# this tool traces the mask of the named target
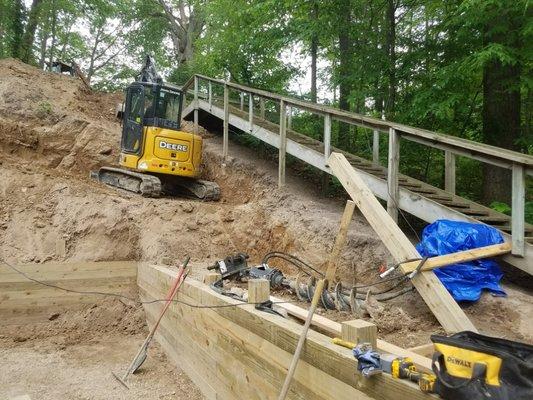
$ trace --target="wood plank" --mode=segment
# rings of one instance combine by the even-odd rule
[[[497,256],[509,253],[512,247],[510,243],[502,243],[469,250],[462,251],[445,255],[432,257],[427,260],[421,269],[423,271],[429,271],[438,268],[469,261]],[[403,272],[408,273],[414,271],[420,263],[420,261],[412,261],[414,262],[403,263],[401,266]]]
[[[316,332],[310,331],[302,355],[302,360],[306,363],[340,381],[377,399],[396,399],[400,398],[423,399],[432,397],[419,391],[415,385],[405,381],[395,379],[385,374],[378,376],[371,380],[366,380],[356,373],[356,361],[351,354],[350,350],[342,348],[331,343],[329,338]],[[240,304],[235,300],[218,294],[199,282],[192,280],[186,280],[183,285],[180,294],[196,300],[197,304],[214,306],[221,305],[226,306],[210,309],[215,313],[290,354],[294,352],[301,328],[297,323],[274,315],[258,311],[251,305],[241,305],[237,307],[226,307],[230,304]],[[157,266],[146,266],[140,265],[138,279],[141,285],[145,282],[149,282],[165,291],[171,283],[172,277],[172,270]]]
[[[380,134],[378,130],[373,130],[373,144],[372,151],[373,149],[372,156],[372,161],[374,165],[378,165],[380,164],[379,155],[379,134]]]
[[[449,151],[445,151],[445,190],[450,193],[455,194],[456,190],[456,168],[455,155]]]
[[[37,273],[42,272],[46,273],[55,272],[62,272],[66,273],[70,271],[90,271],[107,269],[105,270],[126,269],[135,271],[137,267],[137,261],[104,261],[102,262],[74,262],[52,263],[36,264],[34,263],[18,265],[13,265],[18,269],[26,273]],[[9,274],[18,274],[15,271],[7,266],[0,263],[0,275]]]
[[[349,194],[374,230],[384,243],[396,262],[400,263],[413,258],[422,258],[413,245],[387,213],[365,183],[342,154],[332,153],[329,164],[336,176]],[[440,323],[447,332],[456,332],[465,330],[478,331],[432,271],[418,273],[412,280],[413,284]]]
[[[224,85],[223,104],[223,146],[222,155],[225,161],[228,155],[229,137],[229,89],[227,85]]]
[[[428,343],[430,344],[426,344],[409,348],[409,351],[422,355],[422,356],[431,358],[434,352],[434,347],[433,343]]]
[[[254,117],[253,106],[253,94],[251,93],[249,93],[249,105],[248,103],[249,111],[248,119],[249,125],[249,131],[251,132],[253,129],[253,121]]]
[[[279,145],[278,168],[278,187],[282,188],[285,184],[286,166],[286,156],[287,140],[286,117],[286,107],[283,101],[280,104],[280,113],[279,136]]]
[[[377,349],[382,352],[393,354],[404,357],[410,357],[413,361],[419,370],[431,372],[431,359],[424,357],[422,357],[408,350],[387,342],[378,338],[376,342]],[[312,322],[313,326],[317,327],[331,338],[341,336],[341,324],[320,315],[314,314]],[[284,304],[279,304],[279,306],[287,311],[289,315],[293,316],[301,320],[305,320],[308,314],[307,310],[293,304],[286,303]],[[271,300],[274,302],[280,302],[284,300],[271,296]]]
[[[524,257],[525,253],[525,232],[525,178],[524,167],[513,163],[512,174],[512,215],[511,224],[512,228],[511,232],[512,234],[512,254],[519,256]]]
[[[377,349],[377,326],[370,322],[360,319],[354,320],[341,322],[341,337],[343,340],[351,342],[356,344],[366,343],[370,343],[373,349]]]
[[[389,131],[388,165],[387,172],[388,173],[387,180],[388,197],[387,200],[387,211],[394,223],[397,223],[398,219],[399,197],[399,184],[398,179],[399,171],[400,149],[400,138],[397,132],[392,127]]]
[[[324,117],[324,152],[325,160],[326,166],[331,152],[331,115],[327,113]]]
[[[248,302],[253,304],[262,303],[268,301],[270,297],[270,282],[266,279],[248,279]]]

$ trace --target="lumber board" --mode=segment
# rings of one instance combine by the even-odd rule
[[[404,357],[410,357],[413,361],[419,370],[431,372],[431,359],[420,355],[407,349],[402,348],[393,344],[378,338],[376,342],[377,348],[381,352],[393,354]],[[340,323],[331,320],[321,315],[314,314],[313,316],[312,325],[320,329],[330,337],[340,337],[342,329]],[[279,304],[278,306],[286,310],[288,314],[302,320],[306,320],[308,311],[294,304],[286,303],[284,304]],[[280,302],[284,300],[271,296],[271,301],[276,302]]]
[[[15,265],[16,268],[26,273],[38,273],[42,272],[46,273],[56,271],[65,273],[71,271],[83,271],[104,270],[125,269],[137,272],[136,271],[137,267],[137,261],[103,261],[101,262],[75,262],[53,263],[47,263],[39,264],[31,263],[29,264]],[[0,264],[0,275],[7,273],[17,273],[2,263]]]
[[[229,365],[237,367],[236,376],[240,376],[238,367],[241,363],[248,369],[260,368],[268,370],[267,377],[280,390],[284,367],[294,352],[302,326],[296,322],[256,310],[253,305],[245,304],[217,293],[202,283],[189,279],[183,283],[177,299],[204,306],[223,306],[210,309],[197,309],[178,303],[172,304],[163,319],[162,325],[177,336],[180,332],[177,326],[181,323],[188,339],[195,341],[199,345],[188,350],[193,352],[200,346],[207,347],[210,355],[218,360],[219,368],[231,369]],[[373,379],[367,380],[356,372],[357,363],[349,350],[333,344],[327,336],[314,331],[310,331],[302,353],[301,361],[296,372],[296,388],[303,384],[310,392],[317,393],[317,398],[330,399],[366,398],[368,396],[378,399],[395,399],[399,398],[424,399],[432,397],[419,391],[415,385],[386,375],[377,376]],[[173,279],[173,271],[164,267],[141,264],[139,268],[138,283],[142,295],[152,298],[159,296],[166,292]],[[238,361],[229,358],[226,365],[223,355],[211,353],[218,352],[226,352],[225,356],[234,358]],[[249,397],[239,395],[234,398],[262,398],[249,393]],[[339,391],[326,389],[332,386],[326,382],[331,382]],[[216,380],[221,383],[222,379],[219,373]],[[233,304],[239,307],[227,307]],[[279,376],[277,382],[273,377]]]
[[[186,349],[194,349],[193,357],[197,364],[202,362],[206,363],[205,368],[205,374],[210,374],[209,381],[217,381],[217,387],[223,387],[225,392],[224,398],[269,399],[275,396],[276,389],[275,382],[279,381],[282,373],[281,367],[276,359],[277,353],[271,352],[277,350],[257,336],[253,339],[247,331],[207,310],[197,315],[190,312],[182,313],[178,307],[171,310],[168,317],[161,322],[166,335],[171,335],[177,337],[180,343],[176,345]],[[302,384],[291,398],[299,400],[317,400],[322,399]],[[145,298],[150,299],[157,295],[157,290],[145,290],[141,288]],[[179,297],[193,303],[195,300],[181,294]],[[155,318],[154,312],[148,312],[151,318]],[[196,358],[196,352],[201,353]]]
[[[345,189],[352,198],[369,223],[388,249],[394,259],[400,263],[413,258],[421,258],[414,246],[387,213],[362,179],[349,163],[345,156],[339,153],[332,153],[329,162],[330,167]],[[466,330],[478,332],[475,327],[432,271],[419,272],[412,280],[412,283],[440,323],[447,332],[456,332]],[[403,271],[401,264],[399,268]]]
[[[426,344],[409,348],[409,350],[413,352],[421,355],[425,357],[430,357],[433,355],[434,351],[434,347],[433,343],[428,343],[430,344]]]
[[[420,270],[424,271],[434,270],[433,269],[470,261],[497,256],[509,253],[512,247],[510,243],[503,243],[499,244],[493,245],[458,252],[429,258],[427,260]],[[401,264],[402,271],[406,273],[415,271],[421,261],[414,261]]]
[[[125,294],[136,290],[137,263],[130,261],[120,262],[81,262],[19,265],[15,267],[30,277],[51,285],[55,285],[68,289],[85,292],[97,292]],[[0,265],[0,315],[10,321],[21,318],[22,316],[33,317],[52,313],[60,309],[71,308],[82,304],[100,302],[104,297],[94,294],[70,292],[44,285],[28,279],[5,265]]]

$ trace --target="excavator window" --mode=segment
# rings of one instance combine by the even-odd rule
[[[142,125],[144,110],[144,91],[142,86],[133,86],[133,85],[128,88],[126,100],[125,115],[122,138],[122,149],[127,152],[132,153],[139,153],[142,140]]]
[[[180,91],[160,86],[153,87],[145,87],[145,101],[144,118],[143,122],[145,126],[155,126],[164,128],[177,130],[180,128],[181,112],[181,106],[182,96]]]

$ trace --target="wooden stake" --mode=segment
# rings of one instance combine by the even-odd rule
[[[221,274],[220,274],[216,272],[208,272],[203,275],[203,283],[207,285],[210,285],[221,279]]]
[[[357,345],[361,343],[370,343],[373,349],[377,349],[377,326],[370,322],[359,319],[347,321],[341,323],[341,338],[346,341],[353,342]]]
[[[335,273],[340,253],[345,243],[349,225],[352,219],[355,207],[355,203],[348,199],[344,212],[342,216],[340,225],[333,249],[328,259],[325,278],[319,280],[316,286],[309,311],[303,328],[285,380],[281,391],[278,400],[285,400],[287,396],[300,356],[314,313],[316,309],[322,293],[328,282],[333,280]]]
[[[264,279],[250,279],[248,282],[248,303],[262,303],[270,299],[270,284],[268,280]]]
[[[461,263],[479,259],[493,257],[511,252],[511,243],[503,243],[458,252],[429,258],[422,267],[420,271],[428,271],[437,268],[444,267],[458,263]],[[420,261],[413,261],[401,264],[402,270],[405,274],[414,271],[420,263]]]

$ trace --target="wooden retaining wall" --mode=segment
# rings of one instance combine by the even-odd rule
[[[0,319],[1,323],[29,322],[51,314],[58,310],[72,307],[87,303],[94,303],[102,300],[101,296],[68,292],[55,288],[42,285],[27,279],[7,266],[0,264]],[[74,290],[107,292],[112,293],[129,293],[135,296],[136,288],[137,262],[127,261],[116,261],[112,262],[77,262],[18,265],[15,267],[33,278],[51,284]]]
[[[172,361],[187,373],[208,399],[276,399],[286,374],[286,370],[294,352],[302,326],[297,322],[256,310],[253,305],[230,306],[241,302],[216,293],[206,285],[192,279],[186,279],[176,298],[180,301],[202,306],[216,306],[220,308],[194,308],[182,303],[174,303],[168,309],[156,334],[156,338]],[[315,331],[310,330],[289,395],[290,399],[309,400],[328,399],[343,400],[366,399],[429,399],[434,397],[422,393],[414,384],[383,374],[366,379],[356,372],[357,364],[350,350],[332,344],[330,338]],[[138,283],[141,300],[146,301],[164,298],[176,274],[175,270],[159,266],[139,264]],[[145,304],[148,325],[153,324],[161,309],[162,303]]]

